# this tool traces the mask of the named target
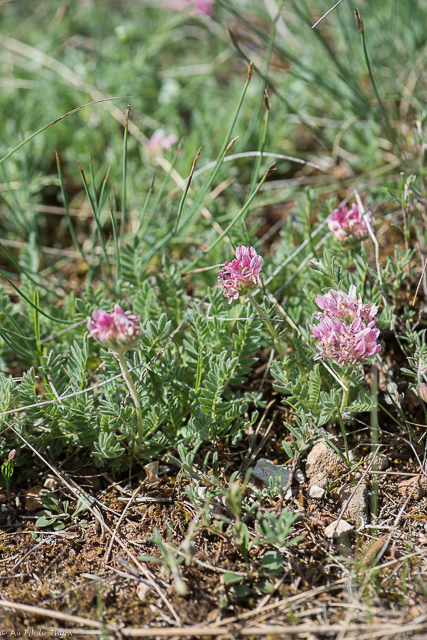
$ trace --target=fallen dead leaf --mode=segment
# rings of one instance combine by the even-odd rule
[[[35,485],[28,490],[26,494],[25,511],[35,511],[43,507],[40,497],[41,492],[45,489],[42,485]]]

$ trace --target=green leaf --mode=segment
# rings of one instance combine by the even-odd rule
[[[159,563],[161,562],[160,559],[157,558],[153,556],[144,555],[140,555],[137,559],[143,562]]]
[[[74,517],[80,513],[91,507],[95,500],[87,495],[83,496],[82,496],[78,499],[75,511],[74,510],[73,517]]]
[[[319,371],[319,364],[316,364],[312,371],[310,372],[309,381],[309,404],[313,412],[316,408],[318,403],[321,383],[321,379]]]
[[[232,572],[228,572],[224,574],[224,580],[225,584],[234,584],[239,583],[243,581],[245,577]]]
[[[274,551],[272,550],[265,553],[261,560],[261,568],[264,572],[274,574],[279,574],[283,573],[283,561],[282,556],[279,551]]]
[[[49,526],[56,521],[56,517],[50,518],[46,517],[48,516],[43,515],[43,516],[39,518],[36,522],[36,527],[44,527]]]
[[[243,584],[235,587],[234,588],[234,593],[237,598],[246,598],[250,596],[253,592],[249,587]]]
[[[42,491],[40,495],[40,499],[45,509],[59,513],[63,512],[59,505],[59,502],[55,496],[51,493],[46,491]]]

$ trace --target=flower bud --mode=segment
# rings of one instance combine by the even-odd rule
[[[427,384],[423,383],[419,383],[417,387],[417,392],[420,398],[425,402],[427,402]]]

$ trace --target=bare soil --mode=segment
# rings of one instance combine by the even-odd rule
[[[0,628],[5,637],[40,635],[70,634],[73,638],[86,637],[89,631],[106,638],[128,637],[136,627],[141,635],[165,635],[175,626],[175,637],[244,636],[327,638],[427,638],[427,586],[426,582],[427,524],[427,492],[418,481],[424,449],[425,428],[419,428],[420,442],[409,442],[384,415],[381,419],[381,451],[388,456],[389,466],[385,471],[366,474],[369,514],[373,495],[378,495],[378,517],[333,542],[324,535],[326,526],[337,520],[342,509],[339,491],[350,480],[347,474],[338,475],[333,489],[321,500],[309,498],[309,485],[294,483],[289,500],[272,500],[265,508],[277,513],[286,506],[300,514],[292,535],[303,536],[299,542],[284,551],[284,574],[274,579],[274,590],[266,594],[257,578],[248,576],[249,591],[245,597],[237,597],[233,587],[224,583],[224,571],[248,573],[243,556],[235,549],[226,530],[220,537],[202,529],[196,536],[192,563],[181,567],[188,594],[181,596],[176,592],[173,581],[160,564],[134,562],[137,555],[159,556],[158,548],[150,541],[155,527],[160,533],[174,547],[183,540],[196,513],[184,492],[186,483],[176,468],[164,459],[159,481],[148,486],[143,469],[137,468],[129,486],[127,477],[113,476],[84,462],[79,467],[63,464],[60,474],[96,497],[107,529],[114,530],[132,492],[143,482],[138,498],[146,501],[132,503],[119,527],[110,555],[105,557],[112,536],[88,510],[75,521],[69,518],[63,531],[35,528],[37,504],[25,498],[32,488],[48,483],[61,501],[68,498],[75,504],[76,496],[39,462],[12,487],[10,500],[3,490],[0,510],[0,599],[29,606],[24,612],[8,607],[1,610]],[[282,465],[283,408],[278,401],[270,410],[276,421],[259,455]],[[233,448],[220,447],[218,453],[224,479],[240,467],[249,450],[245,441]],[[356,422],[352,428],[351,447],[361,460],[371,451],[367,443],[368,427]],[[407,414],[420,417],[419,407],[408,391],[405,401]],[[86,624],[51,617],[52,611],[88,619]],[[255,567],[261,550],[257,547],[251,552],[250,565]],[[203,449],[197,458],[200,466],[208,449]],[[361,464],[357,475],[358,479],[369,466]],[[254,522],[248,524],[251,537],[255,536]],[[31,607],[42,607],[50,611],[42,614]],[[150,586],[147,574],[158,589]],[[351,522],[346,513],[341,516]]]

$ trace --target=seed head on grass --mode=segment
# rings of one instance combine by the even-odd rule
[[[231,263],[226,261],[223,268],[218,273],[218,286],[223,292],[224,296],[229,297],[229,303],[255,288],[259,285],[259,277],[263,263],[263,258],[257,254],[256,250],[252,247],[246,247],[241,245],[236,248],[236,257]]]
[[[365,360],[379,352],[382,346],[376,343],[381,330],[373,328],[376,321],[375,316],[378,310],[376,305],[363,304],[360,295],[356,298],[356,290],[353,284],[347,294],[342,291],[331,290],[325,295],[316,297],[316,303],[324,311],[315,313],[314,317],[320,320],[319,324],[309,326],[313,337],[319,340],[317,347],[319,351],[314,358],[323,360],[327,358],[337,361],[341,366],[348,364],[354,364]]]
[[[334,209],[330,220],[328,224],[329,229],[333,232],[337,240],[342,243],[346,243],[353,240],[360,240],[366,238],[369,234],[368,228],[362,213],[358,205],[353,202],[351,209],[348,209],[347,205],[343,205],[341,209]],[[370,211],[365,214],[370,224],[372,219],[372,215]]]
[[[124,312],[120,305],[116,304],[111,312],[99,309],[92,312],[92,317],[88,318],[88,328],[91,336],[98,340],[101,344],[107,347],[112,351],[118,353],[124,353],[136,344],[140,338],[140,334],[142,327],[137,324],[140,319],[140,315],[132,315],[129,311]]]

